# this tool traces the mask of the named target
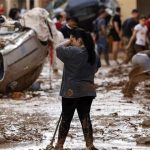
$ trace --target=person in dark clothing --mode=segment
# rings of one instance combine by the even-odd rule
[[[5,22],[5,18],[1,15],[0,16],[0,24]]]
[[[9,17],[14,20],[19,20],[20,18],[20,9],[16,8],[11,8],[9,12]]]
[[[77,108],[77,110],[82,127],[83,132],[86,143],[87,150],[98,150],[94,147],[93,142],[93,131],[91,122],[90,117],[90,111],[93,100],[96,96],[96,92],[94,84],[94,75],[100,66],[99,58],[98,57],[95,52],[94,47],[94,42],[90,34],[81,29],[77,28],[71,34],[71,38],[57,47],[56,52],[57,52],[57,56],[64,64],[63,76],[61,89],[60,94],[62,97],[62,119],[59,130],[58,140],[56,145],[55,150],[63,150],[63,146],[65,142],[70,126],[71,121],[73,117],[75,111]]]
[[[111,35],[113,40],[113,45],[111,46],[113,46],[112,50],[113,56],[114,61],[118,64],[118,59],[117,61],[119,47],[120,47],[121,36],[122,32],[121,30],[122,26],[121,15],[121,11],[120,7],[117,7],[116,9],[116,13],[112,20],[112,28],[110,32]]]
[[[132,35],[134,28],[139,22],[139,13],[137,9],[133,9],[132,12],[132,16],[126,20],[124,22],[122,27],[123,31],[125,45],[128,44],[129,41]],[[126,52],[126,57],[124,63],[127,64],[131,59],[135,53],[134,44],[136,42],[133,42],[130,47]]]
[[[57,22],[55,23],[57,30],[61,30],[61,29],[63,26],[64,17],[60,14],[56,15]]]
[[[137,9],[133,9],[131,13],[133,15],[131,17],[125,20],[122,26],[123,30],[123,34],[126,38],[130,39],[132,35],[134,28],[139,22],[139,11]]]
[[[106,26],[109,27],[112,16],[106,11],[106,15],[105,19],[106,23]]]
[[[71,32],[77,27],[78,23],[78,19],[74,17],[67,17],[67,24],[63,26],[60,30],[64,36],[64,38],[70,38]]]
[[[117,8],[116,9],[116,13],[112,20],[112,26],[113,24],[112,32],[112,36],[114,41],[120,41],[121,40],[120,37],[122,24],[120,16],[121,10],[119,7]]]
[[[104,58],[107,66],[109,66],[110,65],[109,60],[109,48],[107,40],[107,33],[106,18],[107,14],[105,10],[100,10],[98,18],[95,21],[95,30],[96,38],[97,50],[100,55],[103,53],[104,53]]]

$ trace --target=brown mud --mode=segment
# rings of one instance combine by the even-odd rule
[[[104,67],[100,69],[96,76],[95,80],[97,92],[97,97],[94,101],[92,106],[91,115],[94,130],[95,144],[96,147],[101,150],[150,150],[149,142],[143,140],[149,140],[150,134],[150,126],[148,121],[150,117],[150,81],[140,83],[136,88],[135,93],[133,98],[125,98],[121,92],[128,78],[128,74],[131,70],[131,66],[122,66],[117,67]],[[49,82],[50,84],[49,75],[49,66],[50,65],[46,64],[42,73],[39,79],[43,81],[41,85],[41,90],[32,92],[28,91],[25,92],[22,98],[14,98],[4,97],[0,99],[0,150],[35,150],[44,149],[49,143],[52,136],[58,119],[61,113],[61,99],[59,96],[59,92],[61,80],[61,76],[52,75],[53,80],[52,84],[53,90],[49,90]],[[65,148],[80,150],[86,147],[85,145],[82,132],[80,123],[77,114],[75,114],[67,140],[65,144]]]

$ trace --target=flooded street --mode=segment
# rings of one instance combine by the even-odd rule
[[[124,98],[121,92],[122,88],[127,80],[127,75],[131,68],[130,66],[123,66],[121,67],[102,67],[96,75],[95,81],[97,89],[97,97],[94,101],[92,107],[91,114],[91,118],[93,123],[95,142],[96,147],[100,150],[150,150],[150,145],[147,144],[139,145],[136,144],[136,140],[140,137],[150,137],[150,128],[142,128],[142,122],[146,119],[150,118],[150,82],[141,83],[137,88],[137,90],[133,98]],[[0,100],[0,150],[37,150],[46,148],[50,141],[54,132],[57,122],[61,113],[61,97],[59,97],[59,92],[61,80],[61,76],[57,76],[53,75],[52,84],[53,89],[49,91],[50,85],[49,87],[50,79],[49,66],[50,65],[46,64],[42,73],[39,79],[44,82],[40,85],[42,90],[34,92],[26,91],[25,96],[18,100],[12,99],[5,97]],[[85,148],[85,145],[82,132],[80,123],[77,114],[75,114],[67,140],[65,144],[65,148],[80,150]]]

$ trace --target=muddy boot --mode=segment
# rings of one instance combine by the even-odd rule
[[[133,93],[129,91],[124,93],[124,97],[132,98],[133,97]]]
[[[107,53],[105,53],[104,56],[105,61],[107,66],[110,66],[109,59],[109,54]]]
[[[86,150],[99,150],[93,145],[92,145],[88,147],[87,146]]]
[[[132,80],[130,81],[126,84],[125,89],[121,92],[123,92],[125,97],[133,97],[133,95],[135,92],[135,88],[137,85],[137,83],[133,82],[132,82]]]
[[[55,150],[63,150],[63,145],[57,144],[56,145],[54,149]]]
[[[129,88],[129,82],[127,82],[125,86],[122,90],[122,92],[124,95],[124,97],[133,97],[133,93],[128,90]]]
[[[133,93],[128,90],[129,88],[129,81],[122,90],[122,92],[124,95],[124,97],[133,97]]]
[[[134,95],[130,92],[126,92],[128,93],[124,93],[124,97],[132,98],[133,96]]]
[[[129,84],[129,83],[128,81],[122,89],[122,93],[125,94],[128,88]]]
[[[54,147],[52,145],[48,145],[45,150],[54,150]]]

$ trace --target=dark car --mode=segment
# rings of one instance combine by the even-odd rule
[[[68,15],[73,16],[78,18],[80,23],[79,22],[79,26],[86,29],[87,30],[92,31],[93,23],[92,25],[93,20],[97,17],[98,12],[100,9],[101,8],[105,8],[103,7],[109,8],[113,13],[115,9],[118,5],[117,0],[56,0],[55,3],[55,8],[62,7],[60,6],[66,3],[67,4],[66,9],[65,9]]]
[[[78,18],[80,23],[79,22],[79,26],[84,28],[90,31],[91,31],[92,22],[95,18],[99,9],[99,1],[97,0],[68,0],[68,3],[66,9],[67,13],[71,16],[77,17]]]

